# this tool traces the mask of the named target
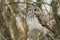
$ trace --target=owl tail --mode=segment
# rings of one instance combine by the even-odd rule
[[[54,40],[56,39],[52,36],[48,34],[46,34],[46,35],[48,39],[49,40]]]

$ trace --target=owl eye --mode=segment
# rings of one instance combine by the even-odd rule
[[[37,9],[34,9],[34,11],[37,11]]]
[[[30,10],[31,12],[31,9]]]
[[[39,11],[39,9],[34,9],[34,11]]]

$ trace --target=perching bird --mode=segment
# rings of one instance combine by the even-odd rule
[[[54,34],[54,31],[50,28],[49,21],[45,14],[44,15],[38,6],[31,6],[28,10],[26,21],[27,21],[27,25],[29,26],[29,30],[32,30],[39,31],[46,35],[47,33],[48,35],[49,31],[53,32]]]

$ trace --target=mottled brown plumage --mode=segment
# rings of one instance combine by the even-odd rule
[[[49,20],[46,15],[42,12],[38,6],[31,6],[29,9],[28,13],[27,14],[27,19],[26,17],[27,25],[28,25],[30,29],[29,30],[33,31],[33,30],[37,31],[35,30],[39,31],[38,30],[44,34],[46,35],[47,34],[50,32],[54,33],[54,32],[50,26],[50,24]]]

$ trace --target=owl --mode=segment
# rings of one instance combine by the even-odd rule
[[[29,25],[29,30],[32,31],[36,31],[44,34],[45,35],[49,33],[50,31],[53,32],[54,32],[50,27],[48,18],[47,17],[40,9],[38,6],[34,5],[32,5],[32,6],[28,8],[27,17],[26,19],[27,23],[28,27]]]

